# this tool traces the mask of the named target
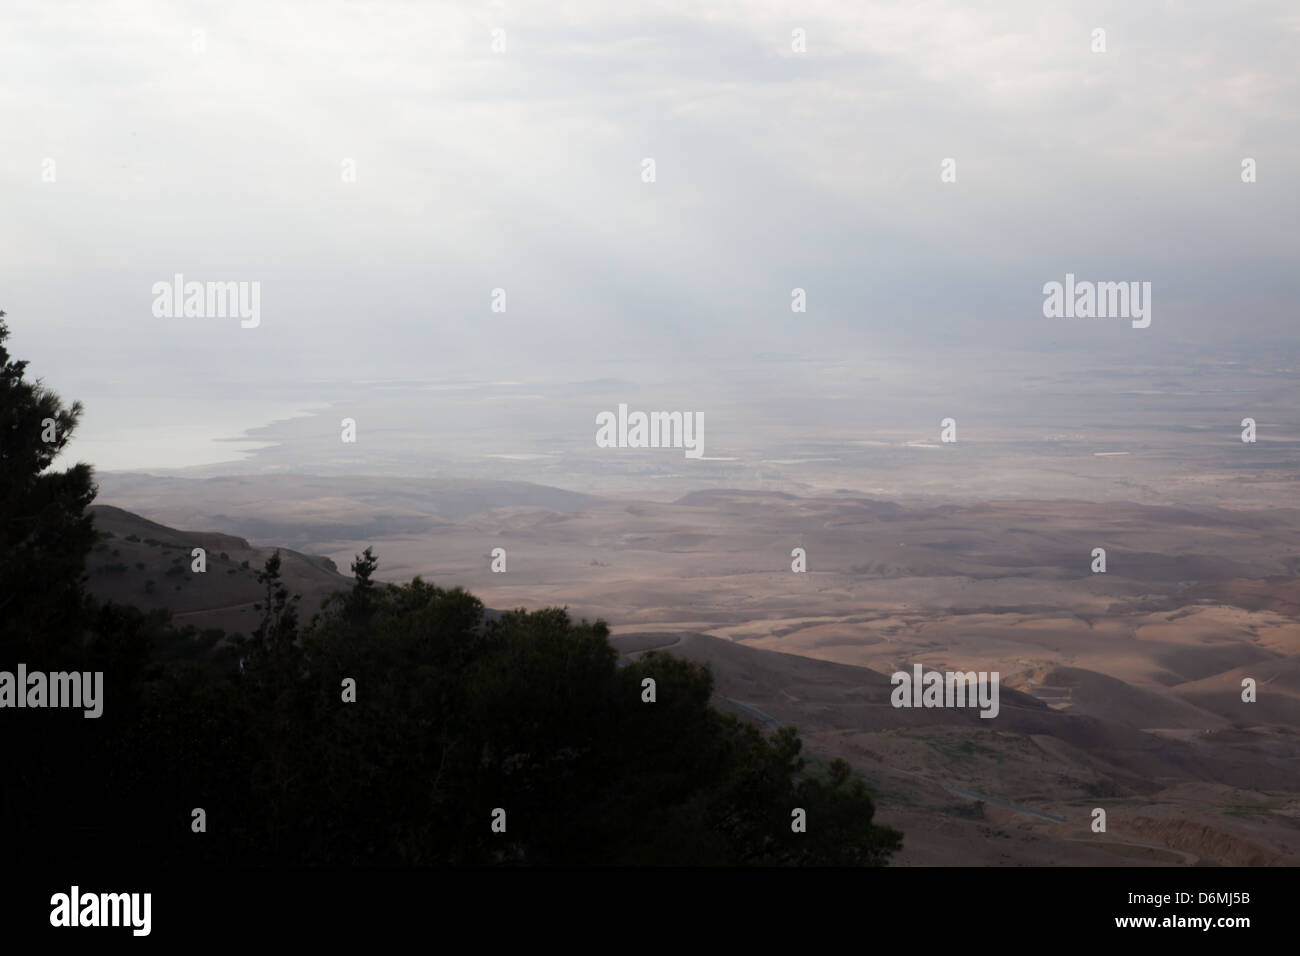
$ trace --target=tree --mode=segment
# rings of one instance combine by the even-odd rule
[[[26,380],[27,362],[13,359],[5,345],[10,333],[0,310],[0,670],[24,662],[31,672],[84,671],[103,673],[101,717],[89,722],[75,709],[25,709],[5,712],[3,737],[8,783],[0,788],[0,820],[22,822],[8,831],[20,859],[26,845],[58,857],[76,853],[77,842],[88,833],[104,833],[121,824],[129,802],[117,802],[116,790],[89,804],[81,795],[101,789],[135,758],[128,748],[118,750],[135,711],[135,697],[161,627],[161,620],[132,608],[93,601],[85,591],[85,561],[97,537],[88,508],[96,493],[89,464],[80,463],[60,472],[50,466],[70,440],[83,410],[79,402],[65,408],[59,397],[40,382]]]
[[[362,555],[357,555],[351,566],[354,576],[356,589],[363,591],[369,591],[374,585],[372,578],[373,573],[379,563],[374,556],[371,547],[366,547]]]
[[[96,537],[87,508],[95,495],[91,466],[80,462],[63,471],[50,471],[50,465],[69,442],[83,410],[79,402],[66,408],[54,392],[25,378],[27,362],[12,359],[4,343],[11,334],[0,310],[0,585],[0,659],[46,661],[71,650],[81,636],[87,613],[83,566]]]
[[[251,798],[263,802],[270,849],[277,856],[293,843],[292,822],[296,800],[295,792],[303,778],[302,754],[310,751],[309,692],[302,679],[303,655],[299,639],[297,612],[298,594],[291,598],[281,579],[281,553],[276,549],[256,578],[265,588],[265,601],[254,605],[263,615],[251,638],[243,686],[244,723],[251,729],[250,746],[255,748]]]
[[[361,555],[357,555],[351,566],[354,577],[354,585],[348,596],[347,613],[354,620],[364,620],[368,618],[373,608],[375,583],[371,578],[379,563],[368,546]]]
[[[712,708],[713,678],[704,666],[654,651],[622,667],[603,622],[573,622],[560,607],[488,617],[480,601],[461,589],[443,589],[416,578],[404,586],[373,581],[377,561],[369,548],[353,563],[354,586],[333,596],[305,628],[282,577],[282,554],[274,552],[256,577],[266,591],[253,637],[231,639],[237,653],[210,654],[222,636],[169,628],[166,613],[92,601],[84,592],[84,566],[95,535],[86,509],[95,494],[89,465],[50,471],[78,421],[80,405],[66,408],[3,349],[9,332],[0,315],[0,665],[24,661],[34,670],[91,670],[104,674],[103,714],[92,722],[73,710],[26,708],[5,714],[5,765],[14,771],[0,788],[0,820],[11,821],[4,849],[17,860],[39,852],[75,865],[131,856],[152,862],[336,864],[880,864],[898,847],[898,833],[873,823],[873,801],[842,761],[821,775],[807,774],[793,727],[770,736]],[[195,794],[221,811],[223,825],[201,839],[184,839]],[[508,832],[491,833],[486,812],[508,807]],[[790,812],[795,806],[808,812],[808,833],[791,833]],[[654,704],[641,696],[646,679],[657,682]],[[357,695],[340,695],[345,680]]]
[[[281,682],[292,679],[299,658],[297,606],[300,595],[291,596],[282,582],[281,572],[282,560],[278,549],[267,560],[263,570],[256,573],[257,581],[265,587],[265,600],[253,605],[262,615],[260,623],[253,633],[250,643],[251,655],[256,662],[263,663]]]

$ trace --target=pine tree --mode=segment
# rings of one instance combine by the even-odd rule
[[[265,600],[253,606],[263,615],[258,628],[252,633],[250,661],[259,675],[283,688],[296,677],[301,654],[298,644],[298,628],[297,605],[301,595],[291,597],[281,578],[281,553],[277,550],[267,560],[262,571],[257,572],[257,581],[265,587]]]
[[[52,665],[80,642],[87,614],[84,563],[95,539],[92,519],[86,510],[96,494],[91,467],[81,462],[63,471],[52,471],[49,467],[70,440],[83,410],[79,401],[66,408],[58,396],[40,382],[25,379],[27,362],[12,359],[4,343],[10,333],[0,310],[0,660],[25,661],[40,666]]]
[[[355,622],[366,621],[374,608],[375,583],[371,578],[379,563],[368,546],[361,555],[357,555],[351,567],[354,577],[354,584],[347,598],[347,612],[349,619]]]

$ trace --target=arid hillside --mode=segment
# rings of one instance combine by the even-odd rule
[[[817,760],[844,755],[878,793],[882,819],[909,834],[900,863],[1299,863],[1300,852],[1300,621],[1296,572],[1300,565],[1300,512],[1070,501],[1007,500],[945,504],[889,501],[847,493],[816,497],[738,490],[697,491],[672,501],[568,495],[518,483],[500,483],[474,498],[445,483],[372,479],[352,488],[346,480],[132,478],[110,482],[111,500],[164,520],[226,532],[266,526],[321,559],[291,552],[285,561],[306,608],[347,579],[336,572],[366,546],[374,546],[382,578],[464,586],[492,608],[567,606],[574,617],[604,618],[628,655],[656,647],[708,662],[717,676],[719,704],[762,724],[794,723]],[[154,602],[174,607],[180,622],[248,631],[258,593],[251,573],[277,541],[172,532],[113,509],[99,509],[101,526],[115,534],[92,560],[91,582],[99,593],[143,599],[144,579],[155,579]],[[930,670],[999,673],[1002,707],[992,720],[968,710],[893,708],[888,674],[919,664]],[[209,547],[209,572],[202,582],[186,571],[191,546]],[[1106,833],[1091,830],[1095,809],[1107,811]],[[497,548],[505,554],[505,571],[491,570]]]
[[[97,505],[90,508],[100,539],[87,563],[88,585],[94,596],[147,609],[169,608],[176,624],[248,634],[258,625],[258,614],[252,605],[265,599],[265,591],[255,578],[276,547],[253,547],[244,539],[226,533],[179,531],[116,507]],[[291,594],[301,594],[300,610],[309,616],[332,591],[349,586],[350,579],[340,574],[331,559],[281,548],[282,578]],[[205,549],[206,570],[200,574],[194,570],[194,548]]]

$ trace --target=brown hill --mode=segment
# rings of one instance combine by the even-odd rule
[[[277,549],[251,546],[246,539],[226,534],[176,530],[113,506],[95,505],[89,509],[101,538],[87,562],[88,587],[94,596],[147,609],[164,608],[172,612],[174,623],[248,634],[257,625],[258,615],[252,605],[264,598],[264,588],[256,581],[256,573]],[[291,594],[301,594],[300,612],[308,617],[331,592],[351,585],[330,559],[281,548],[282,578]],[[195,548],[205,549],[206,571],[194,571]]]
[[[1023,689],[1027,692],[1059,702],[1059,708],[1072,714],[1087,715],[1139,728],[1181,728],[1199,730],[1225,727],[1227,722],[1215,714],[1198,708],[1176,698],[1135,687],[1119,679],[1083,668],[1059,666],[1044,669],[1027,677]]]

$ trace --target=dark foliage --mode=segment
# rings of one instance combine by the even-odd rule
[[[374,582],[377,561],[368,549],[353,565],[354,587],[336,594],[307,625],[281,579],[278,553],[257,576],[265,591],[258,629],[249,637],[169,627],[166,613],[92,602],[83,589],[85,560],[96,540],[85,509],[95,494],[87,465],[51,473],[48,466],[74,428],[80,408],[63,409],[55,395],[23,381],[24,363],[9,361],[0,326],[0,669],[104,671],[104,716],[86,720],[80,710],[0,709],[7,778],[0,794],[7,849],[17,860],[34,851],[47,858],[228,863],[397,864],[882,864],[899,844],[899,833],[873,823],[873,801],[841,760],[822,776],[806,775],[793,727],[771,736],[711,708],[712,677],[702,666],[656,652],[621,668],[604,623],[574,623],[562,609],[511,612],[489,622],[475,597],[416,579],[402,586]],[[207,832],[191,832],[192,809],[205,809]],[[791,832],[793,809],[807,813],[807,833]],[[495,808],[506,810],[506,832],[490,828]],[[643,680],[654,680],[658,699],[643,701]],[[56,441],[42,441],[47,418],[57,426]],[[344,682],[355,682],[355,702],[344,702]]]

